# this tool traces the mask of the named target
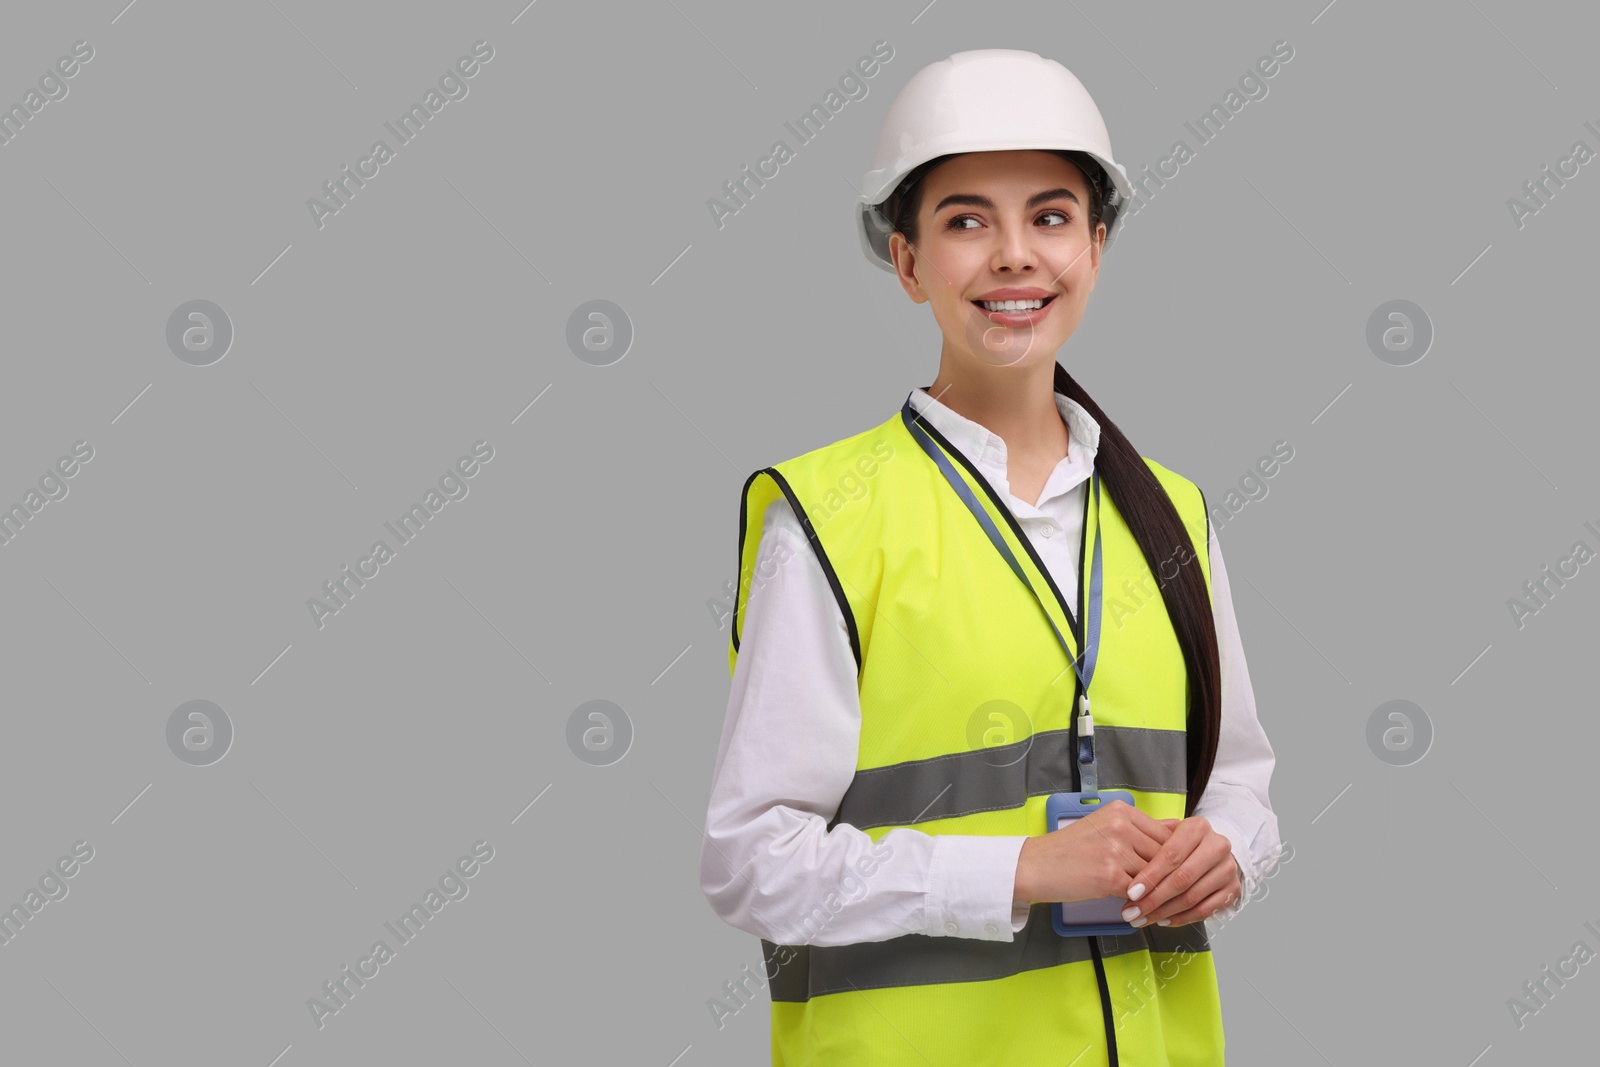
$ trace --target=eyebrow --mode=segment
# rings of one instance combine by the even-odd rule
[[[952,205],[971,206],[993,211],[996,206],[992,200],[984,196],[973,194],[951,194],[940,201],[934,210],[935,214]],[[1073,190],[1063,187],[1037,193],[1030,197],[1025,205],[1025,210],[1030,210],[1052,200],[1061,199],[1068,199],[1076,203],[1081,203]]]

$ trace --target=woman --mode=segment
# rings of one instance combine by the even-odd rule
[[[1031,52],[989,49],[958,53],[918,71],[889,108],[859,211],[863,249],[919,303],[928,302],[944,336],[937,377],[880,425],[752,474],[741,497],[740,574],[730,649],[731,694],[716,764],[702,856],[701,886],[719,916],[763,940],[775,1064],[1219,1065],[1224,1059],[1220,1007],[1204,918],[1231,919],[1270,868],[1280,843],[1266,788],[1275,759],[1257,717],[1219,549],[1198,486],[1139,453],[1054,357],[1079,323],[1130,187],[1092,99],[1070,71]],[[1060,934],[1051,923],[1053,903],[1119,898],[1128,932],[1108,937]],[[1109,801],[1058,828],[1045,826],[1051,794],[1127,789],[1136,803]],[[712,1015],[738,1011],[742,1002],[713,1001]]]

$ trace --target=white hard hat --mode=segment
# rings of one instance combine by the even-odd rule
[[[957,52],[916,72],[890,104],[876,144],[873,168],[866,172],[855,208],[858,233],[866,256],[883,270],[894,271],[887,244],[894,227],[878,209],[913,168],[936,157],[956,153],[1028,149],[1080,150],[1098,161],[1113,187],[1107,193],[1104,218],[1107,228],[1106,247],[1110,247],[1123,207],[1134,192],[1122,166],[1113,160],[1107,129],[1095,102],[1078,78],[1059,63],[1028,50],[980,49]]]

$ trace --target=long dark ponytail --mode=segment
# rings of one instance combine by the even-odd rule
[[[1156,579],[1185,660],[1189,682],[1189,698],[1186,718],[1189,783],[1184,813],[1191,816],[1207,784],[1214,764],[1220,727],[1220,669],[1217,636],[1205,578],[1194,563],[1179,566],[1171,579],[1162,572],[1182,546],[1189,545],[1194,553],[1207,552],[1209,547],[1195,545],[1165,489],[1129,440],[1058,361],[1055,366],[1055,389],[1080,405],[1099,423],[1100,435],[1095,464],[1106,492],[1114,499]]]
[[[1099,424],[1100,436],[1095,463],[1105,490],[1114,500],[1158,584],[1184,658],[1189,682],[1186,722],[1189,777],[1184,815],[1191,816],[1209,781],[1215,760],[1221,718],[1221,690],[1218,642],[1206,580],[1197,566],[1181,565],[1169,579],[1163,567],[1186,544],[1193,554],[1207,552],[1210,545],[1195,545],[1168,494],[1132,443],[1058,361],[1055,366],[1054,390],[1081,405]],[[879,210],[914,245],[918,238],[917,215],[921,198],[921,178],[953,154],[932,159],[911,170]],[[1090,188],[1088,223],[1091,236],[1107,213],[1108,182],[1099,164],[1083,152],[1055,151],[1082,171]]]

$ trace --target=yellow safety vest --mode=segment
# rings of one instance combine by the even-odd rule
[[[938,467],[908,432],[898,411],[883,424],[751,474],[740,501],[740,572],[728,659],[733,671],[750,584],[770,576],[756,566],[765,510],[782,495],[795,510],[839,604],[856,661],[862,714],[856,773],[829,827],[845,821],[879,840],[895,828],[912,826],[927,834],[1034,835],[1045,833],[1045,802],[1050,793],[1076,791],[1075,714],[1080,683],[1033,595],[1024,588]],[[786,1067],[971,1067],[978,1064],[1035,1067],[1215,1067],[1223,1062],[1224,1040],[1217,983],[1204,923],[1143,929],[1118,937],[1061,937],[1051,926],[1051,904],[1038,901],[1014,941],[917,934],[841,946],[779,945],[762,938],[771,998],[772,1063]],[[1101,528],[1104,592],[1099,655],[1091,692],[1100,789],[1129,789],[1139,809],[1156,819],[1183,817],[1188,780],[1187,675],[1180,647],[1153,574],[1108,492],[1097,509],[1086,492],[1084,544]],[[1014,516],[964,455],[923,419],[1001,531],[1077,658],[1083,632]],[[1191,543],[1160,569],[1198,561],[1209,587],[1209,525],[1203,494],[1194,483],[1145,458],[1184,520]],[[1087,603],[1087,572],[1080,547],[1078,605]]]

